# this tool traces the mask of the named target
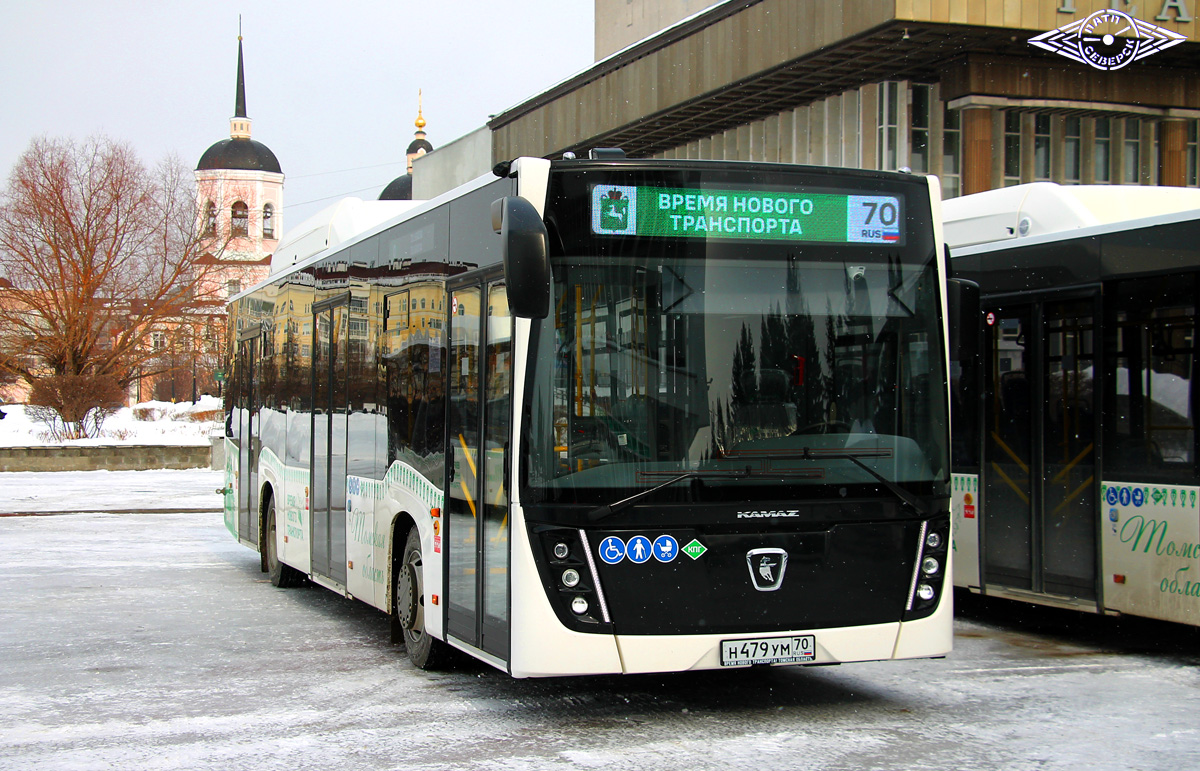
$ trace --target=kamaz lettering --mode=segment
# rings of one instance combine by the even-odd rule
[[[765,510],[759,511],[740,511],[736,513],[737,518],[742,519],[795,517],[800,516],[799,510]]]

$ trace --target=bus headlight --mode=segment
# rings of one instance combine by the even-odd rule
[[[566,559],[569,556],[570,548],[568,544],[564,542],[557,542],[553,548],[553,553],[556,558],[560,560]]]
[[[574,613],[582,615],[582,614],[586,613],[589,608],[589,604],[586,598],[577,595],[571,602],[571,608]]]
[[[561,580],[564,586],[568,588],[575,588],[580,582],[580,575],[578,571],[574,569],[566,569],[561,575]]]
[[[949,553],[950,539],[950,519],[948,513],[942,513],[921,524],[920,534],[916,542],[917,550],[916,560],[908,587],[908,599],[903,620],[909,621],[927,617],[940,608],[945,582],[950,578],[945,574],[951,557]]]

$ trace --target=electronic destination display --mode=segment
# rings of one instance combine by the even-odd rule
[[[830,193],[808,193],[744,190],[687,189],[643,186],[597,185],[592,189],[591,202],[592,232],[598,235],[715,239],[727,239],[903,245],[903,214],[901,198],[897,196]]]

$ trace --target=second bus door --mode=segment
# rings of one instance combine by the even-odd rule
[[[450,285],[450,348],[447,387],[449,403],[446,496],[447,631],[450,635],[503,661],[509,660],[509,497],[506,470],[511,408],[511,321],[504,286],[496,282],[475,282]]]

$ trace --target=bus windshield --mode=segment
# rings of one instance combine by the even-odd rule
[[[940,340],[939,283],[933,252],[880,246],[674,241],[663,239],[626,239],[620,253],[563,255],[553,259],[553,304],[549,318],[536,323],[532,368],[526,481],[534,501],[603,504],[660,484],[682,473],[699,472],[653,501],[684,500],[694,485],[703,485],[706,499],[743,501],[836,496],[878,483],[845,455],[852,455],[892,482],[928,495],[948,476],[945,376]]]

